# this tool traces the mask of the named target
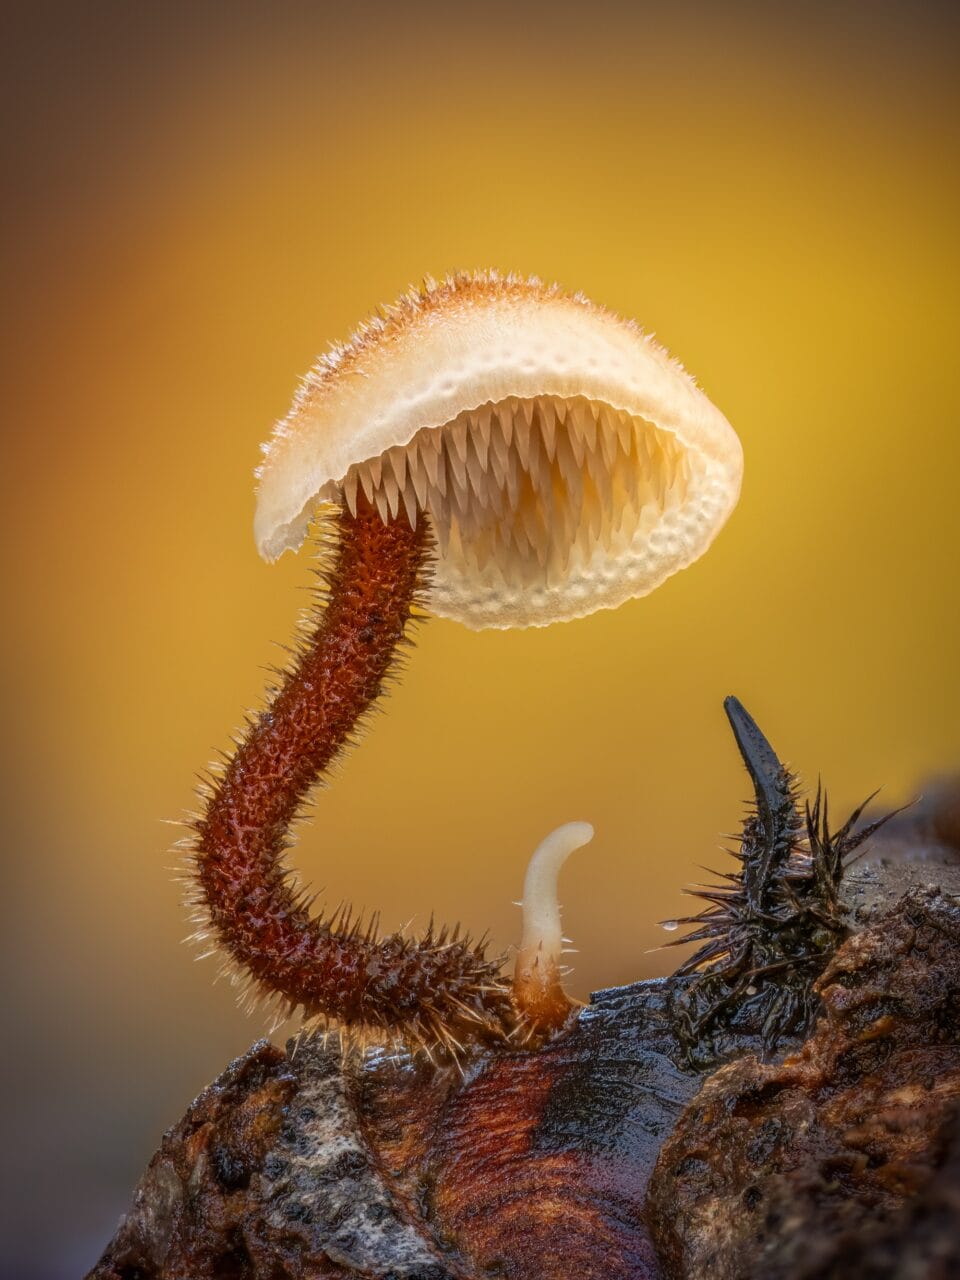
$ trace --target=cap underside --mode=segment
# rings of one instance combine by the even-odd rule
[[[709,483],[709,460],[684,449],[670,432],[591,398],[544,396],[488,403],[464,412],[443,427],[420,429],[408,443],[349,469],[341,485],[329,484],[320,496],[331,501],[341,496],[352,511],[363,492],[385,520],[429,518],[438,545],[438,570],[430,608],[477,627],[538,625],[573,618],[648,592],[668,575],[700,555],[709,539],[717,510],[717,489]]]
[[[301,543],[310,520],[326,502],[354,505],[362,492],[386,519],[430,520],[438,546],[428,607],[475,628],[542,625],[578,617],[644,594],[704,553],[737,501],[742,465],[741,445],[727,422],[678,365],[638,329],[585,301],[536,284],[485,276],[453,279],[425,294],[412,296],[312,371],[287,418],[277,428],[261,474],[256,527],[258,546],[269,559]]]

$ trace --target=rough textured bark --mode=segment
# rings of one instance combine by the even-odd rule
[[[947,787],[861,843],[848,824],[831,836],[823,815],[807,822],[808,838],[770,858],[770,848],[798,829],[779,762],[754,725],[745,762],[758,790],[758,808],[747,817],[740,850],[745,876],[718,898],[722,919],[709,907],[707,968],[600,993],[557,1037],[527,1053],[497,1042],[476,1043],[456,1068],[407,1052],[342,1053],[336,1038],[306,1037],[281,1051],[261,1042],[224,1072],[167,1135],[92,1280],[292,1280],[331,1277],[377,1280],[749,1280],[802,1280],[847,1274],[936,1280],[951,1273],[957,1254],[957,1107],[960,1100],[960,835],[956,820],[958,787]],[[783,981],[781,962],[754,975],[742,947],[728,948],[727,917],[750,929],[757,953],[776,944],[796,966],[788,982],[814,1021],[783,1016],[775,995],[754,984]],[[740,893],[760,867],[789,887],[771,902]],[[804,921],[828,909],[834,944],[811,953]],[[722,995],[722,1019],[689,1016],[702,1007],[705,976]],[[763,792],[772,788],[785,820],[764,824]],[[830,877],[821,894],[815,879],[825,868]]]
[[[764,1064],[751,1051],[705,1079],[685,1068],[670,1018],[671,981],[641,983],[597,996],[568,1035],[534,1055],[490,1054],[474,1062],[468,1078],[411,1062],[371,1058],[361,1070],[343,1070],[337,1048],[315,1039],[282,1052],[261,1042],[203,1093],[152,1160],[126,1220],[91,1277],[95,1280],[172,1280],[176,1277],[281,1280],[304,1277],[453,1278],[498,1275],[523,1280],[668,1276],[808,1280],[820,1275],[947,1276],[957,1257],[957,1105],[960,1098],[960,900],[920,889],[887,911],[873,908],[871,921],[841,947],[819,983],[825,1009],[803,1048],[779,1064]]]
[[[664,1146],[651,1182],[650,1203],[660,1257],[667,1275],[692,1280],[807,1280],[830,1275],[861,1275],[871,1256],[875,1274],[936,1276],[936,1259],[960,1265],[960,1219],[948,1224],[942,1207],[956,1196],[957,1118],[960,1113],[960,901],[929,890],[916,890],[841,948],[817,983],[824,1011],[801,1051],[778,1064],[765,1064],[752,1055],[723,1067],[707,1080]],[[898,1262],[901,1236],[911,1240],[911,1268],[925,1258],[931,1269],[915,1271]]]

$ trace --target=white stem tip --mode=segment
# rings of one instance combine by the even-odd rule
[[[518,984],[549,985],[558,980],[562,942],[560,907],[558,897],[558,880],[560,869],[573,851],[589,843],[594,835],[594,828],[587,822],[570,822],[556,829],[542,841],[531,857],[525,877],[522,904],[522,934],[517,960],[516,976]]]

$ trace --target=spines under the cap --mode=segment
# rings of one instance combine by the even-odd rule
[[[540,625],[580,616],[643,594],[702,554],[725,521],[738,496],[743,456],[733,431],[681,367],[634,325],[578,296],[534,280],[485,274],[457,276],[405,296],[311,369],[288,416],[278,425],[261,469],[255,530],[259,549],[269,560],[300,543],[318,503],[337,500],[342,485],[348,502],[368,471],[386,467],[383,507],[412,509],[417,490],[391,474],[390,457],[415,456],[433,434],[448,447],[452,471],[439,488],[419,502],[431,517],[440,549],[429,603],[435,611],[475,627]],[[504,449],[491,451],[483,436],[487,412],[525,444],[526,416],[536,409],[552,421],[529,436],[538,459],[506,439]],[[581,405],[600,417],[600,449],[592,454],[593,422],[563,438],[557,459],[548,436],[557,412],[549,406],[565,406],[573,422]],[[660,520],[651,521],[661,484],[672,487],[674,472],[683,472],[683,485]],[[484,496],[505,493],[518,519],[483,512]],[[471,463],[482,454],[480,484],[471,484]],[[499,535],[517,554],[491,549]],[[616,464],[617,420],[625,459]],[[517,488],[535,491],[518,504]],[[579,538],[577,564],[567,554]],[[643,452],[649,442],[656,443],[652,459]],[[576,522],[585,493],[584,519]]]

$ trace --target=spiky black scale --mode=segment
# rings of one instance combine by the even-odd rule
[[[674,1010],[678,1033],[690,1059],[700,1064],[724,1056],[726,1044],[748,1029],[759,1035],[766,1053],[773,1054],[784,1037],[806,1031],[818,1007],[813,984],[848,931],[839,889],[848,857],[892,814],[855,831],[866,802],[834,833],[829,828],[827,799],[819,785],[813,803],[801,803],[798,780],[781,762],[753,719],[737,699],[729,696],[723,704],[755,792],[754,805],[744,821],[737,858],[741,865],[738,873],[721,875],[723,883],[690,890],[691,895],[709,903],[701,912],[678,921],[692,930],[671,945],[697,941],[703,945],[677,970],[677,977],[690,979],[680,984]]]

